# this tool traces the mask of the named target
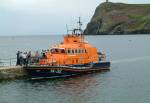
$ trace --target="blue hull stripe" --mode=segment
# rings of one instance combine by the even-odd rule
[[[29,66],[25,67],[26,70],[31,77],[35,79],[36,78],[59,78],[71,76],[76,75],[84,74],[94,72],[105,70],[109,70],[110,64],[110,62],[99,62],[101,63],[96,63],[92,64],[92,67],[88,68],[84,68],[82,67],[87,67],[90,65],[88,63],[88,66],[87,65],[81,66],[82,65],[71,66],[76,68],[70,68],[72,69],[68,68],[62,67],[57,67],[57,68],[53,66]]]

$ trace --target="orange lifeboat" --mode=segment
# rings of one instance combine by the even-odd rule
[[[25,66],[25,68],[31,76],[36,77],[51,77],[49,78],[72,76],[72,75],[83,74],[90,72],[92,72],[104,70],[108,70],[110,66],[110,62],[107,62],[105,58],[105,55],[99,52],[98,52],[97,48],[88,43],[85,39],[81,29],[81,23],[79,18],[79,28],[73,30],[72,34],[68,34],[64,36],[64,41],[56,45],[53,45],[48,51],[44,52],[42,57],[37,65],[31,65]]]

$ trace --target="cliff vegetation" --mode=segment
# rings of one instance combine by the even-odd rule
[[[85,34],[90,35],[102,35],[107,34],[111,35],[115,34],[150,34],[150,4],[130,4],[116,3],[106,2],[101,4],[96,8],[96,9],[94,14],[91,20],[88,24],[84,32]]]

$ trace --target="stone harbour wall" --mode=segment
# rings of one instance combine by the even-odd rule
[[[14,79],[23,77],[27,76],[27,71],[26,73],[25,68],[24,70],[22,66],[8,66],[6,67],[0,67],[0,80]]]

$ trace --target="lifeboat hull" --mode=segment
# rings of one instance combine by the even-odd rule
[[[26,66],[24,67],[27,72],[32,79],[36,79],[49,78],[60,78],[73,76],[77,75],[81,75],[89,73],[98,72],[106,70],[109,70],[110,68],[110,62],[101,62],[99,63],[94,63],[91,65],[92,64],[88,65],[90,64],[84,65],[80,65],[64,66],[34,66],[36,65],[32,66],[34,65],[30,66],[32,65]]]

